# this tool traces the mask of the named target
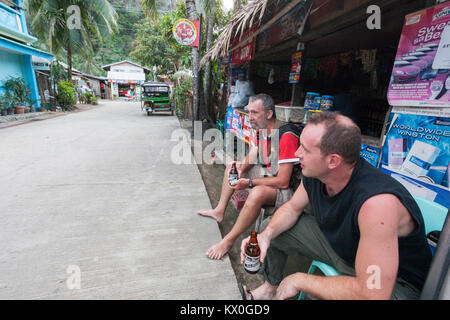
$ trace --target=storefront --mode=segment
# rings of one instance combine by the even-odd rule
[[[107,79],[111,86],[111,95],[113,99],[124,97],[140,97],[141,92],[139,85],[145,82],[145,75],[150,73],[150,70],[137,64],[126,60],[101,67],[108,72]]]
[[[325,0],[307,1],[287,1],[269,1],[261,19],[225,46],[223,41],[217,41],[222,47],[212,49],[206,57],[218,59],[229,68],[229,89],[236,85],[236,80],[249,80],[255,94],[264,92],[271,95],[277,105],[277,116],[283,120],[297,122],[306,119],[310,113],[324,111],[325,106],[352,118],[360,128],[363,135],[362,156],[375,166],[391,174],[415,195],[424,197],[450,207],[449,174],[449,144],[450,102],[446,90],[450,88],[448,57],[450,53],[445,52],[448,36],[449,2],[434,6],[436,1],[329,1]],[[244,108],[228,108],[224,126],[242,140],[251,143],[255,134],[249,126]],[[254,12],[249,13],[249,22],[252,15],[258,17],[262,9],[253,4]],[[432,60],[440,48],[441,52],[437,68]],[[230,53],[228,61],[220,54],[220,50]],[[234,26],[230,26],[230,33],[235,32]]]

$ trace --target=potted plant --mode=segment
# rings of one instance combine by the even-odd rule
[[[14,100],[10,93],[11,92],[6,92],[4,95],[0,96],[0,101],[1,115],[6,116],[4,115],[9,115],[13,113],[13,109],[12,107]]]
[[[4,87],[9,94],[13,97],[14,103],[14,110],[16,114],[24,113],[26,106],[27,101],[29,98],[30,90],[27,85],[24,78],[20,77],[11,77],[5,81]]]
[[[3,95],[1,96],[0,97],[0,115],[2,116],[6,116],[7,114],[7,104],[6,99],[4,95]]]

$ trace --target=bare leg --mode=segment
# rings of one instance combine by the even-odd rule
[[[277,194],[276,189],[265,186],[258,186],[252,189],[231,231],[218,243],[207,250],[206,255],[212,259],[221,259],[228,251],[232,246],[236,239],[255,222],[260,213],[260,211],[263,205],[274,205],[276,201],[276,196]]]
[[[245,293],[246,291],[246,296],[247,300],[251,300],[252,295],[254,300],[271,300],[275,297],[278,286],[274,286],[269,283],[266,280],[261,286],[253,290],[249,291],[248,291],[246,286],[243,286],[244,290]]]
[[[228,178],[231,167],[230,163],[226,168],[223,179],[222,184],[221,195],[217,206],[213,209],[202,209],[197,212],[199,215],[211,217],[215,219],[219,223],[222,221],[229,201],[234,193],[234,189],[230,187]]]

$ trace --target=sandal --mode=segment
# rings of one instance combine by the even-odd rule
[[[249,291],[245,290],[243,285],[241,283],[240,285],[240,290],[242,298],[242,300],[248,300],[249,300],[249,299],[247,299],[247,294],[250,294],[250,299],[251,300],[254,300],[254,298],[251,292],[252,291]]]

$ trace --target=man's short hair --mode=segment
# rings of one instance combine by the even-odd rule
[[[252,102],[257,100],[261,100],[263,106],[266,113],[270,110],[274,111],[273,112],[273,118],[276,118],[275,109],[275,105],[273,100],[269,95],[262,93],[250,97],[249,102]]]
[[[344,161],[349,164],[354,164],[360,158],[361,144],[361,132],[358,126],[350,119],[336,112],[330,113],[326,113],[322,112],[314,115],[309,118],[307,124],[312,124],[317,125],[322,124],[325,126],[325,130],[318,147],[320,148],[322,155],[337,154],[343,157]]]

